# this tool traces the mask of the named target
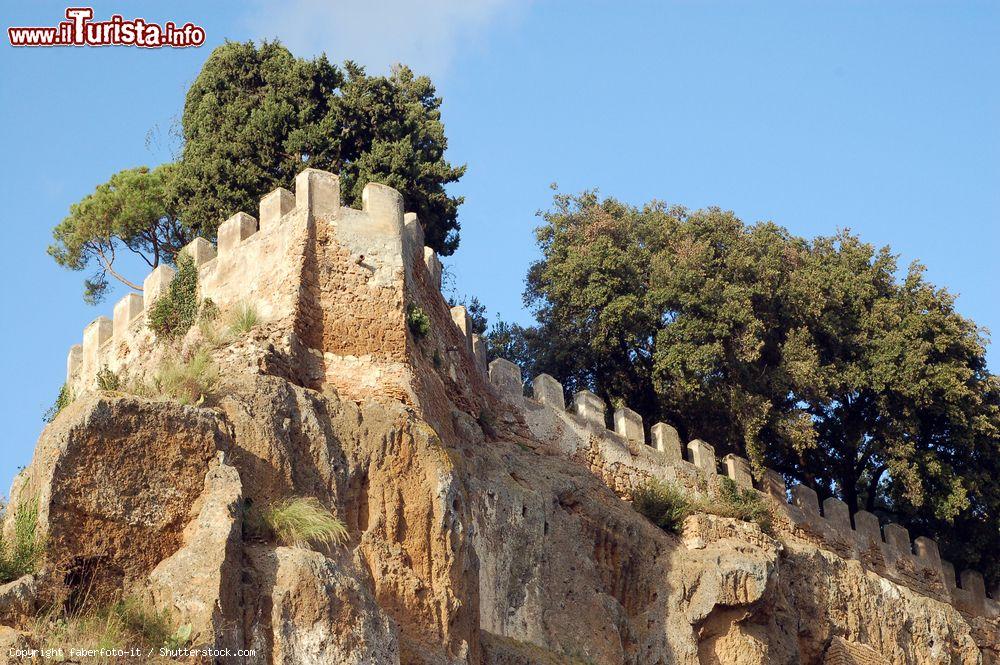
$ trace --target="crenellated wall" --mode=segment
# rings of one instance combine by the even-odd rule
[[[820,502],[814,489],[800,484],[788,488],[782,475],[768,468],[760,479],[754,479],[749,461],[731,453],[718,460],[713,445],[697,439],[683,445],[675,428],[665,423],[652,424],[648,442],[640,415],[628,408],[617,408],[612,415],[613,431],[606,428],[607,405],[596,394],[585,390],[575,394],[567,408],[561,383],[542,373],[531,381],[532,397],[525,397],[520,367],[502,358],[489,364],[489,381],[508,402],[519,408],[536,436],[583,460],[617,492],[625,496],[650,479],[666,480],[696,493],[703,493],[723,475],[741,487],[759,491],[775,504],[792,533],[846,558],[858,560],[883,577],[945,602],[970,615],[1000,617],[1000,588],[987,593],[981,573],[964,570],[957,582],[953,565],[941,559],[935,541],[921,536],[912,541],[906,528],[896,524],[880,525],[877,516],[862,510],[852,515],[845,503],[831,496]]]
[[[219,225],[216,245],[199,237],[184,248],[198,269],[198,300],[211,299],[223,312],[244,303],[252,305],[274,338],[279,351],[291,358],[301,383],[318,389],[328,385],[352,399],[386,394],[415,403],[413,360],[416,345],[405,324],[407,304],[418,303],[447,315],[447,306],[440,294],[441,264],[433,250],[423,245],[423,233],[415,214],[404,214],[402,195],[390,187],[370,182],[363,191],[361,211],[341,205],[339,177],[327,172],[306,168],[295,180],[295,193],[280,188],[261,199],[257,219],[242,211]],[[128,293],[114,307],[113,320],[101,315],[85,328],[82,343],[71,347],[67,361],[67,383],[77,395],[95,390],[97,373],[105,367],[114,372],[145,371],[144,362],[161,349],[147,323],[148,306],[168,289],[176,271],[162,264],[145,277],[142,294]],[[465,341],[451,346],[475,346],[467,326],[447,333]],[[461,368],[450,367],[456,382],[471,385]]]
[[[506,360],[494,360],[487,368],[484,342],[474,333],[465,307],[449,307],[440,293],[442,265],[431,248],[424,246],[422,229],[415,215],[403,213],[403,199],[395,189],[372,183],[364,188],[361,211],[342,206],[339,179],[330,173],[308,168],[296,177],[294,193],[280,188],[261,199],[257,218],[239,212],[219,226],[216,246],[200,237],[184,248],[198,269],[199,299],[210,299],[224,311],[247,302],[255,307],[269,336],[267,343],[288,359],[301,384],[316,389],[331,388],[350,399],[390,396],[419,408],[438,432],[453,426],[453,406],[477,415],[497,396],[517,409],[534,436],[586,465],[622,497],[651,479],[662,479],[697,493],[707,493],[722,474],[771,498],[792,533],[847,558],[855,559],[886,578],[947,602],[970,615],[1000,616],[1000,589],[987,593],[980,573],[966,570],[957,578],[952,564],[941,560],[935,541],[923,537],[912,541],[903,526],[880,523],[875,516],[862,510],[852,515],[843,502],[831,497],[820,503],[815,490],[799,484],[788,489],[782,476],[771,469],[755,479],[748,461],[732,454],[719,459],[712,444],[696,439],[684,445],[674,427],[656,422],[647,431],[640,415],[627,407],[614,410],[608,430],[607,404],[591,391],[577,392],[567,406],[562,385],[545,373],[532,379],[532,397],[525,397],[520,368]],[[150,371],[145,361],[164,350],[147,325],[146,310],[170,286],[175,270],[162,264],[145,277],[142,294],[129,293],[114,306],[112,319],[100,316],[84,329],[82,342],[69,349],[66,382],[78,394],[95,390],[97,373],[105,367],[115,372]],[[417,306],[427,315],[433,332],[422,340],[409,330],[407,316]]]

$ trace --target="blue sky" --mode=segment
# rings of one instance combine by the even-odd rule
[[[61,270],[45,253],[51,229],[74,203],[119,169],[171,159],[170,129],[180,114],[184,93],[213,46],[225,41],[278,36],[299,56],[326,52],[333,60],[354,59],[380,73],[399,60],[433,77],[441,94],[452,162],[469,164],[468,175],[452,191],[465,195],[461,249],[449,262],[461,292],[479,296],[495,317],[528,322],[520,302],[525,270],[534,256],[535,211],[548,207],[553,181],[567,192],[593,187],[635,204],[654,198],[693,207],[720,205],[751,221],[770,219],[806,237],[849,227],[874,244],[892,244],[904,265],[915,258],[926,263],[930,280],[959,294],[958,309],[981,324],[1000,331],[999,287],[1000,213],[1000,3],[949,1],[600,2],[512,0],[356,3],[294,0],[283,2],[94,2],[96,19],[119,13],[156,22],[196,22],[208,31],[205,47],[185,50],[118,48],[11,49],[4,33],[0,56],[0,94],[5,248],[0,267],[2,298],[0,409],[0,492],[5,491],[18,467],[28,463],[47,408],[64,378],[66,352],[92,318],[109,314],[121,291],[95,309],[81,303],[81,275]],[[57,24],[67,5],[49,2],[4,3],[4,26]],[[992,348],[991,368],[1000,370],[1000,354]]]

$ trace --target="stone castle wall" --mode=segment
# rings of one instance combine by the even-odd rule
[[[295,193],[280,188],[261,199],[258,219],[241,211],[219,226],[217,246],[199,237],[184,248],[198,269],[198,300],[209,299],[224,312],[245,303],[254,306],[261,321],[281,334],[280,350],[294,358],[301,384],[320,389],[326,385],[355,400],[384,394],[416,405],[419,401],[413,369],[424,352],[408,332],[405,320],[408,308],[422,306],[436,323],[434,342],[441,345],[439,352],[426,354],[443,358],[437,371],[467,392],[483,386],[483,364],[473,372],[462,364],[460,349],[474,349],[464,308],[450,312],[440,294],[442,265],[432,249],[423,245],[423,233],[415,214],[404,214],[401,194],[389,187],[373,183],[364,187],[361,211],[342,206],[338,176],[309,168],[296,177]],[[114,307],[112,319],[101,315],[84,329],[82,343],[73,346],[68,353],[66,383],[76,396],[96,390],[98,372],[105,368],[118,374],[145,370],[144,363],[157,349],[155,337],[147,323],[147,309],[168,288],[176,273],[170,266],[160,265],[144,279],[142,294],[128,293]]]
[[[788,488],[782,475],[768,468],[761,479],[754,479],[749,461],[732,453],[718,460],[713,445],[697,439],[683,445],[675,428],[665,423],[652,424],[648,443],[641,415],[628,408],[616,409],[612,415],[613,430],[606,427],[606,405],[596,394],[586,390],[576,393],[567,406],[562,385],[549,375],[541,374],[531,381],[531,397],[525,396],[519,367],[505,359],[498,359],[489,364],[489,378],[497,390],[523,414],[534,435],[585,463],[618,494],[628,497],[633,490],[653,479],[663,480],[695,493],[704,493],[723,476],[732,479],[738,486],[756,490],[775,504],[779,518],[793,534],[848,559],[856,559],[881,576],[951,605],[971,616],[1000,617],[1000,587],[987,593],[981,572],[966,569],[957,579],[953,565],[941,559],[936,541],[922,536],[911,541],[907,529],[897,524],[881,524],[875,514],[859,510],[852,515],[844,502],[830,496],[820,503],[815,489],[799,484]]]
[[[421,409],[437,431],[453,427],[449,404],[478,415],[497,396],[521,415],[535,437],[579,460],[623,497],[652,478],[668,481],[697,493],[705,493],[721,474],[772,499],[794,534],[847,558],[854,559],[886,578],[948,603],[973,616],[1000,616],[1000,588],[987,593],[981,573],[966,570],[957,579],[952,564],[940,559],[935,541],[920,537],[911,542],[907,529],[895,524],[880,525],[877,517],[862,510],[851,515],[845,503],[831,497],[820,503],[814,490],[801,484],[787,488],[781,475],[769,469],[756,480],[746,459],[730,454],[719,460],[712,445],[698,439],[683,445],[675,429],[664,422],[652,425],[648,444],[641,415],[625,407],[613,412],[613,431],[606,427],[606,405],[595,393],[580,391],[567,406],[562,385],[543,373],[531,382],[532,396],[526,398],[519,368],[502,358],[486,366],[484,344],[473,333],[465,307],[449,308],[440,293],[442,266],[434,252],[423,244],[423,233],[415,214],[404,214],[402,196],[391,188],[374,183],[365,186],[361,211],[342,206],[337,176],[308,168],[296,178],[294,193],[280,188],[261,199],[258,218],[238,213],[219,226],[217,246],[198,238],[185,248],[198,269],[200,299],[210,299],[224,311],[245,302],[253,305],[265,323],[280,333],[282,350],[296,361],[302,385],[318,389],[330,387],[351,400],[389,395]],[[168,288],[175,271],[161,264],[144,281],[143,294],[129,293],[114,306],[113,318],[99,317],[84,329],[82,343],[69,349],[66,383],[77,395],[97,389],[96,376],[103,367],[118,373],[140,368],[156,346],[146,322],[146,307]],[[419,306],[430,319],[432,334],[422,341],[407,330],[406,314]]]

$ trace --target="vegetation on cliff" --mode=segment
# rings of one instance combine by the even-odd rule
[[[954,295],[926,281],[923,267],[915,263],[901,275],[890,248],[876,249],[848,231],[807,241],[772,223],[745,224],[732,213],[713,208],[694,212],[654,202],[638,208],[588,192],[575,196],[559,194],[536,234],[543,256],[529,270],[525,299],[538,318],[535,327],[496,325],[489,338],[496,352],[520,363],[529,377],[546,371],[571,390],[592,389],[610,402],[622,401],[654,422],[660,419],[676,424],[685,437],[709,440],[722,452],[745,453],[759,469],[763,464],[817,488],[821,496],[838,495],[852,508],[878,512],[942,543],[944,554],[960,565],[1000,574],[1000,390],[986,365],[984,331],[956,312]]]
[[[162,263],[174,263],[181,248],[198,235],[214,240],[218,225],[236,212],[256,210],[260,198],[277,187],[293,188],[294,177],[307,166],[339,173],[344,202],[360,208],[362,190],[369,181],[386,184],[402,192],[407,210],[418,213],[428,245],[444,256],[452,254],[459,244],[458,208],[463,198],[448,195],[444,186],[460,180],[466,168],[453,166],[443,157],[448,144],[440,114],[441,100],[429,78],[416,76],[407,66],[396,67],[389,76],[369,76],[362,67],[348,61],[341,70],[322,56],[312,59],[297,58],[277,42],[224,44],[213,51],[187,93],[182,119],[183,149],[179,161],[152,169],[141,167],[118,172],[70,209],[69,215],[54,228],[50,255],[64,268],[93,271],[85,281],[84,298],[91,303],[101,302],[112,278],[139,291],[142,283],[123,274],[117,261],[123,253],[136,253],[151,269]]]
[[[770,508],[760,494],[753,490],[741,488],[729,478],[721,477],[716,494],[699,498],[693,496],[664,481],[651,481],[634,491],[632,497],[633,508],[663,530],[676,534],[682,531],[684,520],[691,514],[699,512],[756,523],[766,533],[772,533],[772,519]]]
[[[296,497],[277,502],[266,509],[263,514],[263,524],[277,542],[285,545],[306,548],[312,545],[323,545],[328,546],[343,543],[349,537],[345,524],[313,497]]]
[[[199,309],[198,294],[198,272],[193,260],[184,252],[177,257],[177,273],[171,281],[167,290],[152,303],[148,315],[148,325],[158,338],[175,338],[184,334],[189,330],[195,321]]]
[[[12,536],[9,543],[0,532],[0,585],[34,572],[44,548],[37,535],[38,513],[38,502],[36,497],[22,501],[14,510]],[[3,522],[3,512],[0,508],[0,522]]]

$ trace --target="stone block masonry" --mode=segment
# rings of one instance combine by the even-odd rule
[[[531,380],[531,398],[525,397],[521,373],[515,364],[495,359],[487,369],[492,392],[483,383],[485,369],[483,342],[475,340],[465,308],[449,309],[440,294],[440,262],[424,242],[417,216],[404,214],[402,196],[392,188],[373,183],[364,187],[361,211],[342,206],[339,179],[332,174],[307,168],[296,177],[294,193],[279,188],[261,199],[257,219],[239,212],[220,226],[217,246],[198,238],[185,248],[198,270],[199,298],[211,298],[222,310],[248,301],[254,304],[263,323],[301,373],[304,385],[319,389],[330,387],[349,400],[391,396],[421,409],[423,396],[451,391],[455,404],[476,399],[476,393],[489,393],[531,416],[572,455],[584,460],[622,497],[644,481],[659,479],[701,492],[718,484],[719,468],[714,445],[696,438],[685,445],[669,423],[653,423],[648,444],[641,415],[622,404],[614,410],[612,431],[608,429],[605,401],[586,389],[575,394],[568,408],[562,384],[544,373]],[[907,529],[888,523],[883,527],[875,516],[860,510],[852,516],[843,503],[801,485],[786,488],[782,475],[767,469],[756,479],[747,459],[726,454],[723,473],[742,487],[762,491],[787,518],[793,533],[861,563],[886,578],[945,600],[968,613],[1000,616],[1000,605],[976,571],[963,571],[957,578],[950,563],[940,559],[936,542],[923,537],[911,542]],[[143,281],[143,294],[129,294],[114,307],[114,320],[101,316],[86,327],[81,344],[73,345],[67,356],[67,383],[76,394],[96,390],[96,373],[104,366],[119,372],[141,363],[154,344],[144,314],[175,278],[173,269],[162,264]],[[409,304],[422,306],[434,322],[428,339],[420,343],[407,331],[406,312]],[[451,423],[449,411],[428,422]]]
[[[307,168],[295,178],[295,192],[279,188],[260,199],[259,220],[241,211],[219,225],[217,245],[199,237],[183,248],[198,270],[199,299],[211,299],[221,310],[252,303],[261,321],[274,329],[286,330],[299,337],[298,348],[316,350],[302,358],[303,371],[317,387],[329,383],[346,394],[371,395],[384,388],[387,393],[414,400],[404,321],[405,304],[412,296],[407,281],[416,277],[433,286],[440,302],[440,263],[432,249],[423,246],[423,233],[415,214],[404,217],[402,196],[390,187],[370,182],[364,189],[362,211],[342,206],[337,175]],[[160,265],[143,280],[143,292],[128,294],[114,307],[114,321],[102,317],[88,326],[82,343],[73,347],[67,357],[67,382],[77,395],[96,389],[95,375],[103,367],[122,373],[144,360],[153,349],[153,335],[146,325],[146,312],[166,292],[176,273],[172,266]],[[463,338],[471,358],[474,341],[467,325]],[[404,256],[404,240],[410,244],[410,257]]]
[[[922,536],[912,540],[907,529],[895,523],[881,525],[876,515],[860,510],[852,516],[846,503],[832,496],[821,499],[813,488],[798,484],[788,488],[782,475],[768,468],[756,479],[748,459],[729,453],[722,458],[724,474],[740,487],[758,491],[786,516],[793,533],[846,558],[855,559],[879,575],[924,594],[949,603],[967,614],[1000,617],[1000,588],[988,593],[979,571],[964,571],[956,577],[953,565],[941,559],[936,541]],[[675,428],[665,422],[651,425],[649,445],[639,445],[638,452],[623,443],[646,444],[641,415],[624,406],[615,410],[612,430],[605,429],[605,401],[587,389],[576,393],[567,411],[562,384],[544,373],[531,380],[533,400],[565,425],[560,428],[544,417],[533,416],[540,440],[549,432],[578,431],[576,438],[563,435],[559,442],[570,454],[579,455],[581,447],[589,447],[590,465],[614,491],[626,494],[645,478],[665,481],[698,493],[706,478],[712,486],[719,474],[714,446],[697,438],[684,446]],[[515,364],[499,358],[490,364],[490,381],[501,395],[516,396],[515,405],[526,403],[520,391],[521,373]],[[595,461],[593,455],[604,456],[604,460]]]

